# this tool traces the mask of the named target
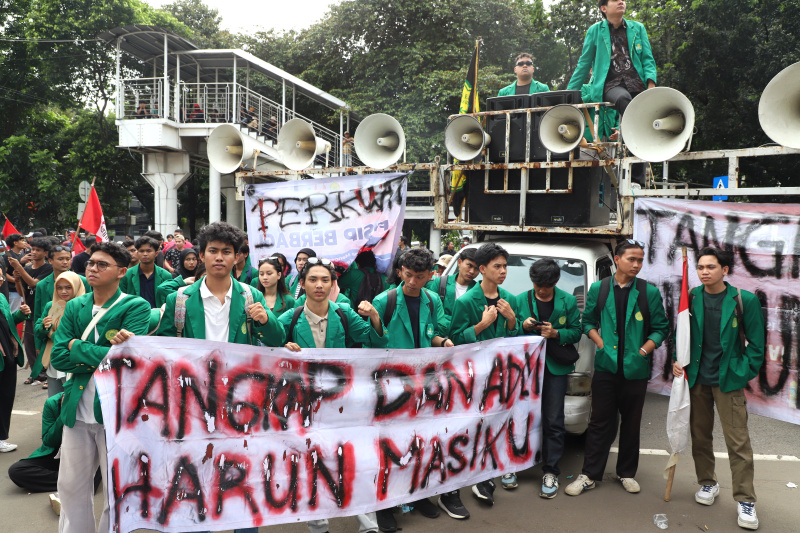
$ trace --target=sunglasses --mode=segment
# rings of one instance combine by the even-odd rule
[[[268,261],[277,261],[281,264],[281,258],[277,256],[271,256],[269,257],[260,259],[258,263],[259,266],[263,264]]]
[[[324,266],[328,267],[332,265],[332,263],[329,259],[314,257],[312,257],[307,259],[307,264],[315,265],[316,264],[321,264]]]
[[[629,244],[635,245],[641,247],[643,250],[645,246],[645,244],[644,242],[631,239],[626,239],[626,242]]]
[[[531,61],[520,61],[516,63],[516,66],[533,66],[533,62]]]
[[[55,246],[50,249],[50,253],[55,253],[67,251],[67,252],[71,251],[66,247],[62,246],[58,245],[60,246]]]

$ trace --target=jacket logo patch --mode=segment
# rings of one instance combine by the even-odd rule
[[[641,51],[642,50],[642,46],[641,43],[636,43],[635,47],[637,51]]]
[[[641,312],[640,311],[637,311],[636,315],[635,313],[635,319],[638,321],[643,321],[643,316]]]
[[[243,322],[241,330],[243,334],[246,334],[247,332],[246,328],[246,324],[244,323]]]
[[[119,331],[120,330],[113,329],[109,330],[105,333],[105,337],[107,341],[111,342],[111,341],[116,335]]]
[[[565,316],[561,316],[559,319],[559,323],[560,325],[564,325],[566,322],[566,318]]]
[[[737,326],[738,328],[738,322],[736,317],[734,317],[732,323],[732,327],[736,328]]]

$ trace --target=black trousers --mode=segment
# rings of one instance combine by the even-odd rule
[[[613,103],[615,108],[620,113],[620,121],[632,99],[642,93],[631,93],[623,86],[614,87],[604,94],[604,100]],[[631,178],[633,182],[641,185],[645,185],[645,164],[641,163],[635,163],[631,165]]]
[[[58,474],[60,459],[54,459],[55,453],[40,457],[23,459],[11,465],[8,471],[9,478],[18,486],[30,492],[57,492],[57,486]]]
[[[619,453],[616,468],[617,477],[634,478],[638,469],[641,419],[648,379],[628,380],[622,375],[596,371],[592,383],[592,412],[586,436],[584,463],[582,473],[593,480],[602,480],[608,458],[610,448],[616,436],[618,415],[621,420],[619,430]]]
[[[0,440],[7,440],[9,436],[10,421],[15,397],[17,377],[17,361],[7,354],[4,361],[4,368],[0,373]]]

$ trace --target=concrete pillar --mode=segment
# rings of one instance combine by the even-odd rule
[[[142,176],[154,189],[154,229],[160,232],[165,236],[175,230],[178,226],[178,214],[177,191],[190,175],[190,161],[188,152],[170,152],[166,153],[146,153],[143,157],[143,167]]]
[[[209,223],[217,222],[221,220],[221,174],[211,166],[209,168]]]
[[[430,230],[429,249],[433,251],[435,257],[438,257],[440,253],[442,248],[441,243],[441,230],[434,227],[434,223],[432,221],[430,224]]]
[[[221,191],[226,200],[226,214],[225,218],[226,222],[245,230],[244,205],[244,200],[236,200],[235,177],[233,174],[223,175],[221,181]]]

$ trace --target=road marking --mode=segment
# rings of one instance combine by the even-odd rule
[[[780,455],[758,454],[754,454],[754,460],[769,461],[800,462],[800,458],[790,455]],[[670,454],[667,450],[659,449],[640,449],[640,455],[670,456]],[[714,457],[722,459],[728,459],[728,454],[725,452],[714,452]],[[610,453],[619,453],[619,447],[610,447]]]
[[[12,415],[18,415],[27,416],[40,415],[41,413],[42,412],[34,411],[13,410],[12,411]]]

